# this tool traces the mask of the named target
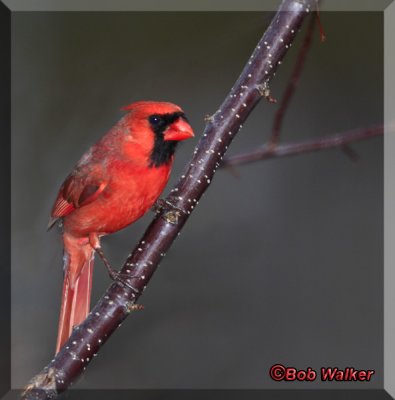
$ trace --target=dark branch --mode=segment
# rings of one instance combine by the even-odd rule
[[[330,149],[337,148],[344,150],[345,146],[347,148],[350,143],[384,135],[384,129],[383,125],[378,125],[369,128],[359,129],[316,139],[311,139],[295,143],[288,143],[274,147],[269,145],[265,145],[258,149],[238,155],[227,157],[222,162],[221,167],[230,167],[254,162],[269,159],[296,155]]]
[[[133,309],[133,305],[142,293],[161,260],[179,233],[201,197],[210,184],[225,152],[242,125],[261,98],[262,87],[272,79],[279,63],[283,58],[305,18],[311,10],[312,5],[310,0],[284,0],[232,89],[220,107],[207,123],[204,133],[185,172],[171,192],[166,201],[173,204],[172,218],[169,218],[169,211],[164,210],[154,218],[141,240],[125,263],[121,271],[122,276],[128,275],[127,285],[117,282],[113,283],[96,305],[83,323],[76,327],[68,341],[51,362],[28,385],[23,395],[23,399],[52,399],[62,392],[81,375],[83,371],[102,346]]]

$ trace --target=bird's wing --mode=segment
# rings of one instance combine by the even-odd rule
[[[100,176],[100,168],[95,168],[91,165],[88,172],[78,168],[73,171],[65,180],[60,189],[51,212],[51,217],[48,226],[49,230],[59,218],[66,216],[76,209],[86,205],[96,200],[103,191],[107,185],[108,181]]]

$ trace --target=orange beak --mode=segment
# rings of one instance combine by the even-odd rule
[[[190,125],[184,119],[180,118],[179,119],[172,123],[164,132],[164,140],[167,141],[181,141],[194,137],[194,134],[192,129]]]

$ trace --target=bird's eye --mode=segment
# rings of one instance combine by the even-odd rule
[[[157,115],[153,115],[149,117],[149,121],[152,125],[156,126],[160,125],[164,122],[163,118]]]

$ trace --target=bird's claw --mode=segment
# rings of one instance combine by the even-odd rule
[[[111,279],[115,282],[117,282],[127,287],[136,293],[140,292],[133,286],[129,283],[128,284],[128,280],[133,278],[136,276],[134,275],[122,274],[121,272],[115,271],[113,268],[111,272],[109,270],[109,275]]]
[[[104,264],[107,269],[109,276],[114,282],[118,282],[122,284],[130,289],[136,293],[140,292],[137,289],[126,281],[135,277],[134,275],[123,274],[113,268],[105,256],[103,251],[101,247],[96,245],[95,250],[98,254],[102,260]]]

